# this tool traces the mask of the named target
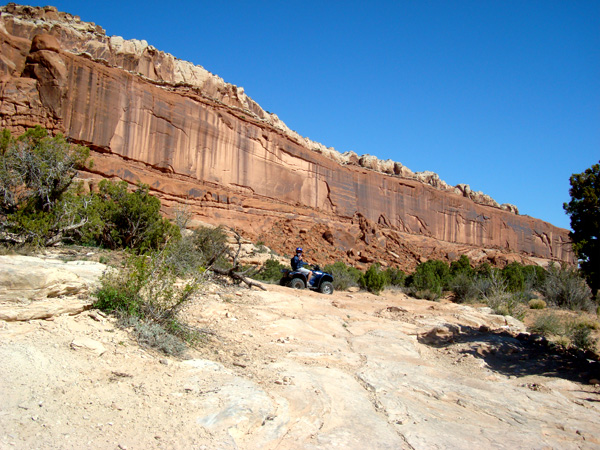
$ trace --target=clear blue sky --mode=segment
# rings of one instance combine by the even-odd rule
[[[554,0],[376,1],[114,1],[97,2],[53,1],[54,6],[102,26],[111,35],[147,40],[150,44],[179,58],[201,65],[230,83],[244,87],[247,94],[302,135],[342,152],[350,150],[400,162],[414,171],[432,170],[450,184],[466,183],[503,203],[514,203],[523,213],[569,229],[569,221],[561,206],[569,197],[569,175],[583,171],[600,160],[600,1]]]

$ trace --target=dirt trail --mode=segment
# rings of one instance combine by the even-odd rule
[[[524,328],[519,322],[490,314],[488,309],[410,299],[400,293],[387,292],[380,296],[364,293],[335,293],[331,296],[270,285],[266,292],[211,284],[184,312],[187,321],[211,332],[206,343],[180,361],[138,346],[126,331],[116,328],[113,319],[92,311],[27,322],[0,322],[0,447],[55,449],[105,448],[258,449],[393,448],[420,449],[443,448],[600,448],[600,393],[598,387],[583,382],[598,375],[597,364],[550,355],[533,341],[517,336]]]

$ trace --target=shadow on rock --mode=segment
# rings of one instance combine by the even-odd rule
[[[469,354],[484,361],[488,368],[506,376],[524,377],[530,375],[537,375],[560,378],[583,383],[598,384],[600,379],[600,364],[598,355],[593,352],[580,350],[566,349],[549,341],[544,337],[539,335],[523,333],[516,334],[503,330],[492,330],[485,326],[479,328],[467,327],[450,324],[435,327],[426,333],[418,336],[418,341],[422,344],[434,347],[441,347],[453,349],[458,353]]]

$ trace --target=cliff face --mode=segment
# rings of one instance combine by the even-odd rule
[[[340,259],[365,264],[378,260],[409,268],[424,258],[454,258],[465,252],[475,259],[490,259],[497,263],[511,259],[534,258],[573,261],[567,231],[527,216],[519,216],[511,205],[498,205],[482,193],[473,193],[467,185],[448,186],[434,174],[414,174],[400,164],[335,152],[290,131],[275,115],[267,114],[241,90],[204,70],[159,51],[143,42],[105,36],[102,29],[50,8],[21,7],[10,4],[0,10],[0,126],[19,132],[38,123],[93,149],[94,167],[87,177],[118,177],[134,183],[140,181],[148,183],[169,211],[184,204],[200,221],[231,225],[285,253],[302,242],[316,250],[315,256],[327,260]]]

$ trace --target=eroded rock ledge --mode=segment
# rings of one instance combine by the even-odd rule
[[[154,47],[144,40],[126,40],[119,36],[108,36],[102,27],[94,23],[82,21],[79,16],[59,11],[53,6],[38,7],[24,6],[11,3],[0,8],[2,19],[0,29],[30,39],[38,33],[48,33],[58,36],[63,50],[85,57],[110,67],[121,68],[150,81],[166,86],[190,88],[197,94],[230,107],[238,108],[253,118],[279,130],[292,139],[342,165],[353,165],[389,175],[416,180],[443,191],[456,193],[470,199],[476,203],[501,209],[519,215],[518,207],[506,203],[501,205],[488,195],[480,191],[473,191],[468,184],[449,185],[435,173],[428,171],[415,173],[401,163],[390,160],[381,160],[374,156],[367,154],[360,156],[352,151],[341,153],[335,149],[301,136],[290,128],[274,114],[264,110],[244,92],[244,88],[227,83],[223,79],[200,66],[177,58]],[[1,57],[0,63],[5,63],[5,58]]]

